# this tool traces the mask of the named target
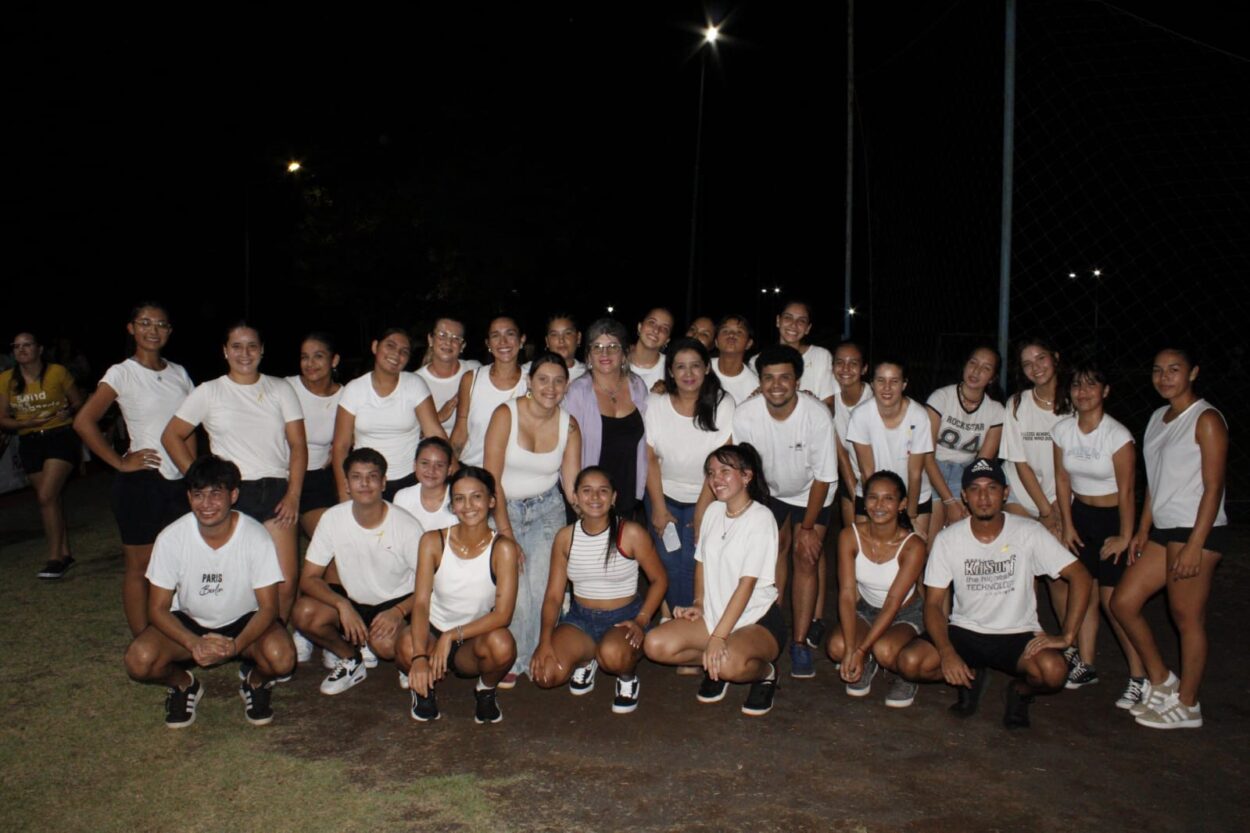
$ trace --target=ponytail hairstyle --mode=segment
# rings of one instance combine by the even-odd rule
[[[715,421],[716,411],[725,395],[720,380],[712,368],[710,354],[701,342],[693,338],[683,337],[670,344],[665,360],[664,371],[664,384],[667,395],[676,395],[678,389],[672,369],[675,358],[681,351],[693,351],[698,355],[706,370],[706,374],[697,396],[693,418],[696,428],[711,432],[717,430]]]
[[[546,364],[553,364],[558,366],[563,371],[567,382],[569,375],[569,369],[563,357],[553,351],[543,349],[537,353],[531,362],[528,376],[531,380],[540,366]]]
[[[323,331],[312,331],[303,336],[300,341],[300,345],[308,341],[314,341],[319,343],[325,347],[330,354],[331,358],[339,355],[335,341],[333,336],[327,332]],[[332,381],[337,381],[338,368],[331,360],[330,377]]]
[[[249,329],[255,332],[258,341],[263,347],[264,343],[264,338],[260,328],[256,326],[244,319],[239,319],[228,326],[223,334],[223,346],[228,345],[231,333],[238,329]]]
[[[612,551],[620,535],[621,521],[613,503],[609,506],[608,515],[608,535],[604,558],[604,568],[606,569],[610,562]],[[577,475],[574,486],[574,493],[577,493],[586,475],[595,474],[602,476],[607,482],[610,488],[615,492],[615,486],[609,473],[603,468],[597,465],[593,465],[583,468]]]
[[[866,480],[863,485],[863,492],[866,497],[870,487],[874,482],[884,480],[894,485],[898,493],[899,500],[898,521],[899,526],[909,531],[914,529],[910,518],[907,513],[907,490],[905,482],[897,473],[887,469],[877,471]]]
[[[1058,415],[1068,414],[1071,410],[1068,369],[1059,352],[1052,341],[1042,336],[1030,336],[1017,341],[1014,349],[1016,390],[1012,397],[1012,414],[1016,416],[1024,393],[1035,386],[1024,373],[1020,355],[1027,347],[1036,346],[1050,354],[1055,365],[1056,388],[1053,414]]]
[[[492,499],[496,499],[496,482],[492,473],[487,469],[476,466],[461,466],[447,480],[449,492],[456,483],[464,479],[476,479],[485,486],[488,494]]]
[[[749,442],[735,445],[724,445],[711,452],[705,462],[705,473],[708,462],[713,459],[742,473],[750,472],[752,476],[747,485],[748,496],[758,503],[766,504],[769,498],[769,489],[765,478],[762,460],[756,449]]]

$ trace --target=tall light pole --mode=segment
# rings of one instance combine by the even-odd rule
[[[705,83],[708,49],[714,49],[719,37],[719,26],[709,24],[703,31],[703,40],[699,47],[700,67],[695,156],[694,155],[690,242],[687,291],[685,308],[687,320],[692,320],[695,314],[695,277],[698,210],[700,187],[700,171],[703,124]]]
[[[251,258],[250,247],[250,183],[245,180],[244,185],[244,278],[243,293],[244,319],[250,321]],[[293,176],[299,174],[303,169],[302,163],[297,160],[292,159],[285,165],[285,169],[288,174]]]

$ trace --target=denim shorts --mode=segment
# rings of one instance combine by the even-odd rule
[[[636,617],[642,609],[642,599],[639,595],[633,601],[619,608],[608,610],[584,607],[574,599],[571,600],[569,611],[560,616],[559,624],[569,624],[583,631],[597,644],[602,641],[603,637],[616,625]]]
[[[952,496],[956,499],[960,499],[962,492],[962,475],[968,464],[963,462],[944,460],[936,460],[937,466]]]
[[[911,626],[919,634],[924,632],[923,609],[923,602],[918,598],[911,601],[900,609],[893,620],[895,624],[901,623]],[[856,603],[856,613],[859,618],[867,622],[870,626],[880,614],[881,608],[872,606],[861,597]]]

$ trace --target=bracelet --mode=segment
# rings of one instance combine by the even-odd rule
[[[727,642],[727,638],[713,633],[709,635],[709,639],[714,638],[720,639],[723,641]]]
[[[951,498],[942,500],[942,503],[946,505],[958,503],[958,499],[953,497]]]
[[[800,525],[800,527],[799,528],[805,531],[814,531],[814,526],[809,527],[809,526]]]
[[[420,659],[425,659],[429,662],[430,656],[427,654],[419,654],[411,657],[410,663],[414,663]]]
[[[462,645],[464,641],[463,632],[463,626],[457,626],[457,645]]]

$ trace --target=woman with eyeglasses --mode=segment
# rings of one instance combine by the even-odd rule
[[[426,362],[415,373],[426,382],[434,401],[438,419],[446,435],[451,435],[455,425],[460,380],[467,373],[481,366],[479,361],[461,358],[466,342],[464,325],[456,319],[445,317],[437,319],[427,338]]]
[[[137,636],[147,625],[148,583],[145,576],[156,535],[171,522],[189,510],[181,472],[161,444],[161,434],[179,406],[195,386],[183,367],[161,357],[172,331],[168,313],[160,303],[145,302],[132,309],[126,329],[135,346],[132,357],[110,367],[74,421],[74,429],[95,456],[118,471],[112,485],[112,507],[121,535],[124,563],[122,594],[124,613],[133,636]],[[119,455],[100,430],[99,423],[115,401],[120,408],[130,443],[127,453]]]
[[[487,349],[492,358],[491,363],[464,374],[460,383],[455,427],[451,436],[451,443],[458,453],[460,462],[465,465],[483,466],[486,433],[491,419],[498,406],[524,395],[527,390],[527,377],[522,373],[519,362],[521,352],[526,340],[515,319],[509,316],[497,316],[489,323],[486,341]]]

